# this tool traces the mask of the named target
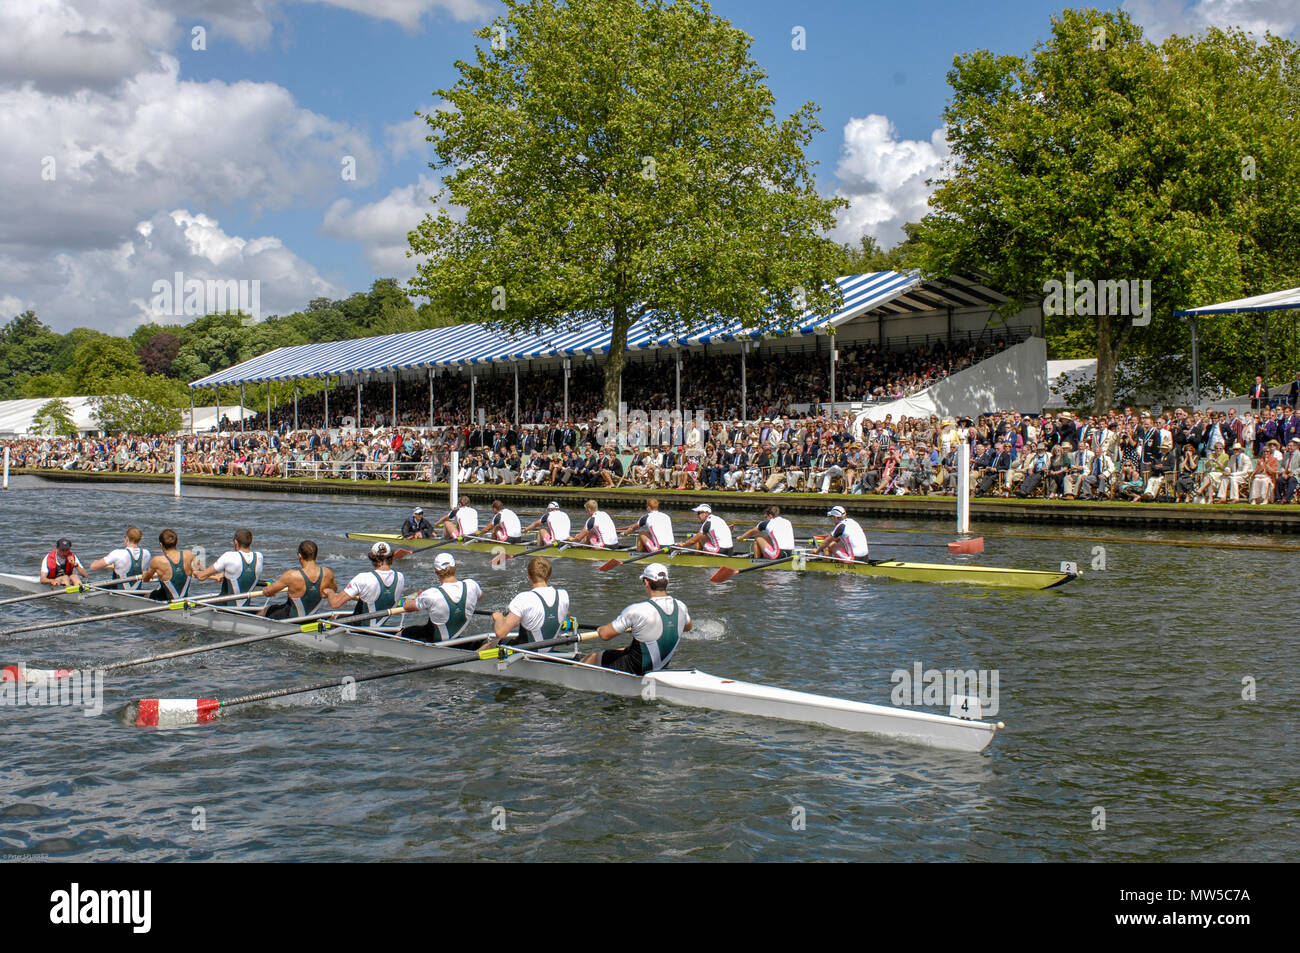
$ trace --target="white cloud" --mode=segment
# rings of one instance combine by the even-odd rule
[[[314,2],[342,8],[373,17],[391,20],[411,31],[418,29],[423,18],[430,13],[445,12],[458,21],[488,19],[494,6],[482,0],[309,0]]]
[[[325,212],[320,231],[326,236],[360,243],[366,263],[376,273],[405,280],[414,274],[420,258],[408,258],[406,254],[409,247],[407,236],[426,216],[437,210],[429,198],[440,190],[437,181],[421,174],[418,183],[393,189],[387,196],[373,203],[357,205],[348,199],[337,199]]]
[[[179,79],[177,60],[164,55],[162,72],[138,74],[111,94],[86,90],[70,95],[55,95],[30,87],[0,89],[0,194],[6,195],[6,213],[0,220],[0,244],[42,249],[101,248],[121,240],[139,220],[162,208],[185,204],[211,209],[241,204],[257,209],[280,207],[351,186],[340,178],[342,158],[356,156],[358,185],[372,180],[378,163],[365,136],[347,125],[298,107],[287,90],[270,83],[187,82]]]
[[[864,234],[873,237],[882,248],[888,249],[906,237],[901,227],[906,223],[917,221],[926,214],[932,189],[925,180],[939,177],[944,162],[950,154],[943,128],[935,130],[928,141],[899,139],[892,123],[884,116],[873,114],[863,119],[852,119],[845,125],[841,159],[836,171],[839,182],[836,193],[850,201],[850,206],[841,212],[835,238],[840,241],[855,244]]]
[[[175,272],[182,272],[185,279],[259,281],[261,314],[286,314],[302,308],[312,297],[339,297],[343,292],[320,275],[316,269],[272,237],[246,238],[226,233],[214,218],[180,209],[158,213],[139,223],[129,236],[113,246],[74,253],[56,253],[36,262],[0,252],[0,280],[20,291],[0,299],[5,319],[29,307],[56,330],[65,331],[75,326],[88,326],[123,335],[145,322],[184,323],[191,317],[152,313],[155,281],[174,281]]]
[[[1235,27],[1261,35],[1266,31],[1283,36],[1294,35],[1300,25],[1300,4],[1295,0],[1125,0],[1122,6],[1144,29],[1149,38],[1158,42],[1173,34],[1194,35],[1209,27]]]

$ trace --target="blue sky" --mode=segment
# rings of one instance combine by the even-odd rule
[[[8,0],[0,9],[0,191],[14,197],[0,223],[0,320],[29,307],[60,331],[81,324],[121,333],[148,319],[152,284],[181,270],[187,277],[259,279],[264,313],[294,311],[316,295],[339,296],[366,288],[378,276],[408,277],[414,266],[403,255],[406,231],[419,219],[436,184],[414,110],[433,105],[432,89],[455,83],[454,60],[468,57],[478,40],[471,34],[501,9],[493,0],[249,0],[233,5],[197,5],[181,0],[135,0],[126,16],[113,0]],[[810,100],[820,105],[823,131],[811,148],[820,190],[851,200],[836,235],[847,242],[869,233],[887,246],[899,239],[901,223],[919,218],[944,152],[940,116],[948,95],[945,76],[955,54],[981,48],[1021,55],[1043,40],[1062,3],[1043,0],[915,0],[911,3],[720,0],[712,9],[753,37],[752,56],[766,70],[782,116]],[[1229,24],[1297,36],[1298,0],[1130,0],[1122,5],[1157,37]],[[357,159],[357,181],[342,181],[338,165],[345,154]],[[806,30],[806,50],[793,50],[790,41],[796,25]],[[206,50],[192,49],[194,25],[204,27]]]

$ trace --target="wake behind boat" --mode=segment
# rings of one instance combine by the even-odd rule
[[[716,677],[696,670],[662,670],[638,676],[577,661],[574,657],[561,655],[540,659],[521,652],[498,659],[482,659],[475,652],[402,637],[400,630],[368,632],[345,627],[346,619],[335,622],[324,620],[302,624],[269,619],[236,609],[180,605],[163,616],[167,621],[242,636],[284,632],[284,641],[317,651],[396,659],[417,663],[458,661],[458,668],[478,674],[552,684],[559,687],[703,709],[811,724],[873,737],[948,750],[978,752],[986,748],[1003,724],[879,705]],[[50,598],[84,605],[97,610],[134,609],[159,604],[137,593],[91,587],[84,591],[61,591]],[[49,593],[49,587],[34,576],[0,572],[0,585],[30,593]]]

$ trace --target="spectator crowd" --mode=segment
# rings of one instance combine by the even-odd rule
[[[1155,415],[1128,409],[1104,415],[993,413],[970,419],[908,418],[856,424],[852,417],[813,408],[806,414],[782,413],[744,422],[735,417],[660,421],[629,428],[621,440],[595,420],[561,420],[516,426],[502,417],[475,427],[467,421],[430,428],[322,429],[183,436],[183,473],[260,477],[287,477],[444,482],[450,478],[451,450],[459,450],[457,477],[462,484],[701,489],[740,492],[799,492],[910,495],[954,495],[962,442],[970,447],[972,493],[984,497],[1270,504],[1300,502],[1300,413],[1290,407],[1252,412],[1183,411]],[[153,473],[171,472],[174,439],[128,435],[119,437],[22,439],[10,442],[12,466],[41,469]]]

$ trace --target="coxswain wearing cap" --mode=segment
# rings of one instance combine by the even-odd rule
[[[406,626],[401,629],[403,637],[430,642],[442,642],[457,638],[466,633],[482,594],[480,585],[472,579],[461,581],[456,578],[456,563],[453,554],[442,552],[435,557],[433,567],[439,581],[437,585],[419,591],[415,598],[388,610],[394,616],[407,612],[426,611],[429,621],[420,625]]]
[[[733,541],[730,528],[722,518],[712,514],[711,506],[705,502],[692,509],[699,519],[701,525],[699,531],[683,543],[682,547],[695,549],[710,553],[725,555],[733,555]]]
[[[162,601],[176,601],[188,596],[191,579],[196,575],[195,555],[191,550],[180,550],[177,535],[174,530],[164,529],[159,535],[159,541],[162,548],[162,554],[153,556],[144,575],[144,583],[157,580],[160,586],[149,595],[151,599]]]
[[[528,562],[527,571],[530,588],[516,595],[509,604],[505,613],[497,611],[492,614],[494,632],[497,640],[504,640],[509,644],[522,644],[527,648],[527,643],[545,641],[558,638],[571,606],[567,590],[550,586],[552,567],[548,559],[537,555]],[[512,639],[506,639],[517,628],[518,636]]]
[[[373,569],[356,574],[340,593],[334,586],[322,586],[322,595],[332,609],[340,609],[353,600],[357,603],[353,615],[369,614],[381,611],[389,611],[401,605],[405,581],[402,573],[392,568],[393,549],[387,542],[377,541],[371,547],[368,554]],[[377,626],[382,620],[377,619],[366,622],[371,626]]]
[[[142,533],[138,527],[130,526],[125,533],[122,547],[111,551],[103,557],[93,561],[89,568],[92,572],[111,567],[115,580],[142,576],[152,559],[149,550],[141,547]],[[140,590],[145,586],[142,578],[124,584],[119,588],[127,590]]]
[[[477,534],[479,522],[477,510],[472,507],[468,496],[461,496],[457,507],[449,512],[439,523],[443,530],[443,536],[446,540]]]
[[[69,539],[60,538],[53,549],[46,555],[41,564],[40,581],[51,586],[67,586],[77,584],[77,575],[84,581],[88,578],[86,570],[72,550],[72,545]]]
[[[792,553],[795,548],[794,530],[789,520],[780,515],[780,507],[773,505],[765,509],[765,517],[756,526],[740,536],[741,540],[753,539],[753,557],[763,559],[775,559]]]
[[[686,605],[682,601],[668,595],[668,568],[657,561],[645,567],[640,575],[646,599],[626,607],[613,622],[600,626],[597,633],[602,640],[610,640],[625,632],[631,632],[633,642],[624,649],[598,651],[588,655],[583,662],[639,675],[665,668],[676,650],[681,634],[693,627]]]
[[[194,572],[194,578],[200,581],[221,578],[220,595],[231,595],[239,593],[252,593],[264,571],[263,554],[252,551],[253,534],[248,528],[241,528],[236,531],[233,537],[235,549],[224,552],[212,565]],[[239,606],[246,606],[249,600],[241,599],[233,603]]]
[[[646,500],[646,513],[637,520],[619,531],[623,533],[637,532],[636,551],[641,552],[656,552],[675,543],[671,519],[667,514],[660,511],[658,498],[650,498]]]
[[[411,516],[405,520],[402,527],[401,534],[404,539],[416,539],[433,538],[435,531],[433,525],[424,519],[424,511],[422,507],[416,506],[412,512]]]
[[[493,512],[489,525],[491,536],[501,542],[514,543],[521,543],[523,532],[520,519],[512,509],[505,507],[500,499],[492,501],[491,508]]]
[[[318,546],[314,541],[304,540],[297,547],[298,568],[285,571],[279,578],[262,590],[262,595],[269,598],[286,591],[288,601],[264,607],[262,614],[271,619],[282,619],[306,616],[315,612],[323,599],[322,593],[325,588],[336,589],[336,584],[331,570],[317,565]]]
[[[574,541],[601,548],[617,546],[618,533],[613,521],[608,514],[600,510],[596,500],[587,500],[584,506],[588,516],[581,531],[574,537]]]
[[[538,541],[544,545],[548,545],[558,540],[567,540],[571,533],[571,522],[567,514],[563,512],[557,502],[551,501],[547,506],[546,513],[537,520],[525,527],[524,532],[538,531]]]
[[[831,533],[821,539],[817,549],[818,554],[828,554],[844,561],[863,559],[868,558],[868,543],[865,533],[856,521],[847,516],[844,507],[836,505],[826,514],[833,519],[834,527]]]

